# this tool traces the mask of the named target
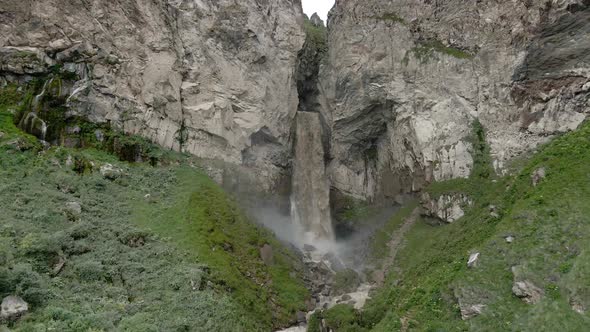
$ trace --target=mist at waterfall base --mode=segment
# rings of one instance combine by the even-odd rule
[[[252,209],[251,208],[250,213],[256,221],[270,230],[283,242],[290,244],[298,249],[303,250],[305,245],[314,247],[320,252],[325,253],[337,251],[337,241],[319,238],[312,232],[306,232],[302,224],[294,220],[291,214],[286,213],[276,206],[264,203]]]
[[[325,149],[323,141],[323,129],[320,114],[316,112],[309,112],[299,111],[295,119],[295,134],[293,146],[293,156],[291,180],[291,190],[288,215],[285,211],[274,209],[272,205],[266,208],[257,207],[254,211],[255,217],[268,228],[274,231],[279,238],[296,246],[313,262],[326,261],[329,266],[333,263],[332,256],[324,256],[331,253],[335,255],[337,260],[336,264],[362,272],[364,260],[360,259],[368,249],[367,240],[374,230],[367,226],[358,231],[352,236],[345,240],[337,240],[333,225],[332,209],[330,199],[330,183],[325,164]],[[362,225],[378,225],[383,223],[378,220],[370,222],[363,220]],[[388,220],[379,214],[383,220]]]
[[[294,220],[289,212],[279,208],[277,204],[266,203],[262,203],[253,208],[249,209],[249,213],[257,222],[273,232],[282,242],[289,244],[301,251],[308,251],[311,245],[315,250],[316,260],[320,260],[324,255],[332,253],[338,257],[346,267],[354,270],[362,274],[364,270],[368,267],[366,258],[369,253],[371,240],[376,231],[377,231],[394,216],[398,209],[396,206],[392,206],[382,207],[378,212],[362,221],[364,227],[345,237],[339,237],[337,233],[334,239],[325,239],[319,238],[311,232],[305,232],[302,225]]]

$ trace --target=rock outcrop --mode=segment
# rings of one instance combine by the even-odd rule
[[[9,322],[17,320],[28,312],[29,308],[28,303],[21,298],[17,296],[6,296],[2,301],[0,307],[0,323],[5,322]]]
[[[590,85],[590,14],[588,2],[571,0],[499,2],[486,0],[477,2],[404,0],[396,1],[360,1],[338,0],[329,17],[329,53],[320,75],[323,111],[331,132],[330,175],[334,189],[357,198],[375,200],[382,198],[393,199],[398,193],[421,190],[428,182],[468,177],[473,167],[473,143],[470,139],[473,120],[478,119],[485,129],[496,172],[504,172],[506,161],[548,140],[552,135],[574,129],[585,119],[589,111]]]
[[[535,304],[539,302],[542,298],[544,294],[543,290],[534,285],[533,283],[527,280],[522,281],[515,281],[512,290],[514,295],[520,298],[525,302],[529,304]]]
[[[271,189],[283,174],[289,158],[291,124],[297,110],[298,98],[294,76],[297,54],[304,41],[300,1],[218,0],[197,1],[175,0],[118,2],[108,1],[0,0],[0,82],[24,82],[56,70],[67,70],[78,78],[68,93],[68,116],[81,116],[96,123],[108,123],[129,133],[141,135],[165,147],[188,152],[203,158],[222,160],[230,164],[248,167],[250,173],[262,189]]]
[[[472,205],[473,201],[467,196],[463,194],[445,194],[441,195],[436,198],[427,193],[423,193],[421,196],[421,200],[423,209],[423,215],[441,220],[448,223],[452,223],[465,215],[465,208]]]

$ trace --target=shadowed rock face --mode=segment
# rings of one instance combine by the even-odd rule
[[[329,23],[329,53],[320,75],[322,114],[327,120],[331,133],[329,174],[333,188],[341,193],[364,199],[392,199],[399,193],[419,190],[431,181],[467,177],[473,167],[471,135],[473,120],[478,119],[485,127],[496,170],[503,173],[506,161],[547,141],[552,135],[575,129],[586,117],[589,110],[590,70],[589,10],[587,1],[535,1],[501,2],[488,0],[475,2],[402,0],[394,1],[352,1],[340,0],[331,12]]]
[[[76,87],[76,97],[69,100],[70,116],[83,116],[94,122],[109,122],[129,133],[142,135],[165,147],[188,152],[200,157],[222,160],[230,164],[247,166],[261,189],[270,190],[283,172],[288,161],[289,135],[298,102],[294,73],[297,54],[304,42],[300,1],[219,0],[193,1],[182,0],[132,1],[25,0],[21,1],[0,0],[0,81],[22,82],[32,75],[47,75],[50,66],[76,67],[81,80]],[[264,140],[255,139],[261,132],[269,138]]]

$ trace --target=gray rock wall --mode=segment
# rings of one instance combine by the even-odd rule
[[[300,0],[277,1],[259,0],[215,0],[199,1],[177,0],[112,1],[60,0],[0,0],[0,81],[23,81],[48,72],[50,66],[58,64],[72,68],[82,76],[70,101],[71,112],[97,122],[109,122],[129,133],[142,135],[165,147],[188,152],[200,157],[221,160],[230,164],[246,166],[263,189],[271,189],[288,163],[291,125],[297,109],[298,100],[294,75],[297,54],[304,41]]]
[[[320,110],[327,154],[327,170],[332,188],[343,194],[366,200],[394,199],[398,194],[417,191],[432,181],[468,177],[473,167],[472,124],[476,118],[485,127],[496,171],[505,172],[508,161],[559,134],[576,128],[588,115],[590,88],[590,4],[584,0],[520,1],[338,0],[329,20],[328,52],[320,67],[318,90],[314,89],[313,108]],[[185,151],[203,158],[219,160],[239,170],[240,177],[213,170],[218,179],[249,182],[266,192],[287,186],[293,152],[292,130],[299,101],[296,84],[297,55],[305,42],[300,1],[237,0],[201,1],[175,0],[110,1],[64,0],[0,0],[0,82],[22,82],[47,73],[56,63],[81,78],[67,93],[71,116],[80,115],[96,122],[109,122],[129,133],[140,134],[168,148]]]
[[[338,0],[329,18],[329,55],[320,75],[324,116],[329,120],[332,136],[329,168],[333,189],[361,199],[391,199],[401,192],[417,191],[429,182],[469,176],[473,166],[472,145],[469,139],[474,119],[479,119],[485,128],[496,170],[503,173],[510,159],[534,148],[556,134],[575,129],[586,117],[589,111],[590,45],[590,12],[587,1],[425,1],[421,0],[369,1]]]

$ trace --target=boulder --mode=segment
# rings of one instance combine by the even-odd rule
[[[468,260],[468,264],[467,262],[468,267],[472,268],[477,266],[479,260],[480,254],[478,251],[477,253],[475,253],[471,254]]]
[[[586,312],[586,308],[585,307],[581,302],[576,299],[571,299],[570,301],[571,309],[580,314],[584,314]]]
[[[110,180],[115,180],[120,177],[122,176],[122,171],[121,169],[116,167],[111,164],[106,164],[100,167],[100,172],[103,177]]]
[[[464,321],[472,318],[482,313],[486,306],[485,302],[489,299],[489,295],[486,290],[481,288],[474,284],[469,283],[464,285],[458,285],[454,290],[454,294],[460,309],[461,317]]]
[[[481,304],[477,304],[463,305],[460,301],[459,305],[460,305],[461,316],[463,320],[467,320],[476,316],[482,313],[483,309],[485,309],[486,305]]]
[[[523,281],[515,281],[513,285],[512,290],[513,294],[520,298],[525,302],[529,304],[535,304],[539,302],[542,298],[544,294],[543,290],[536,286],[530,281],[525,280]]]
[[[545,168],[542,167],[535,170],[531,176],[532,182],[532,184],[535,188],[546,176],[546,172]]]
[[[1,131],[0,132],[0,139],[2,139],[5,135],[5,133]]]
[[[305,323],[307,321],[306,317],[306,313],[302,312],[303,311],[298,311],[296,315],[297,317],[297,322],[300,323]]]
[[[312,252],[318,250],[312,245],[308,244],[304,244],[303,246],[303,250],[307,252]]]
[[[496,218],[496,219],[500,217],[498,210],[498,208],[494,205],[490,205],[489,207],[490,215],[491,217]]]
[[[13,321],[17,320],[22,316],[27,313],[29,309],[28,304],[21,298],[17,296],[7,296],[2,300],[0,312],[0,321]]]
[[[260,255],[265,265],[269,266],[274,264],[273,250],[271,246],[269,244],[265,244],[264,246],[260,248]]]
[[[306,301],[306,306],[308,311],[311,311],[315,309],[317,304],[317,300],[313,297]]]
[[[82,208],[79,202],[67,202],[65,206],[65,211],[68,216],[68,218],[73,220],[78,219],[82,213]]]
[[[423,193],[421,197],[421,201],[423,209],[423,215],[441,220],[448,223],[452,223],[462,217],[465,213],[464,208],[470,206],[474,203],[469,197],[463,194],[445,194],[435,198],[427,193]]]

